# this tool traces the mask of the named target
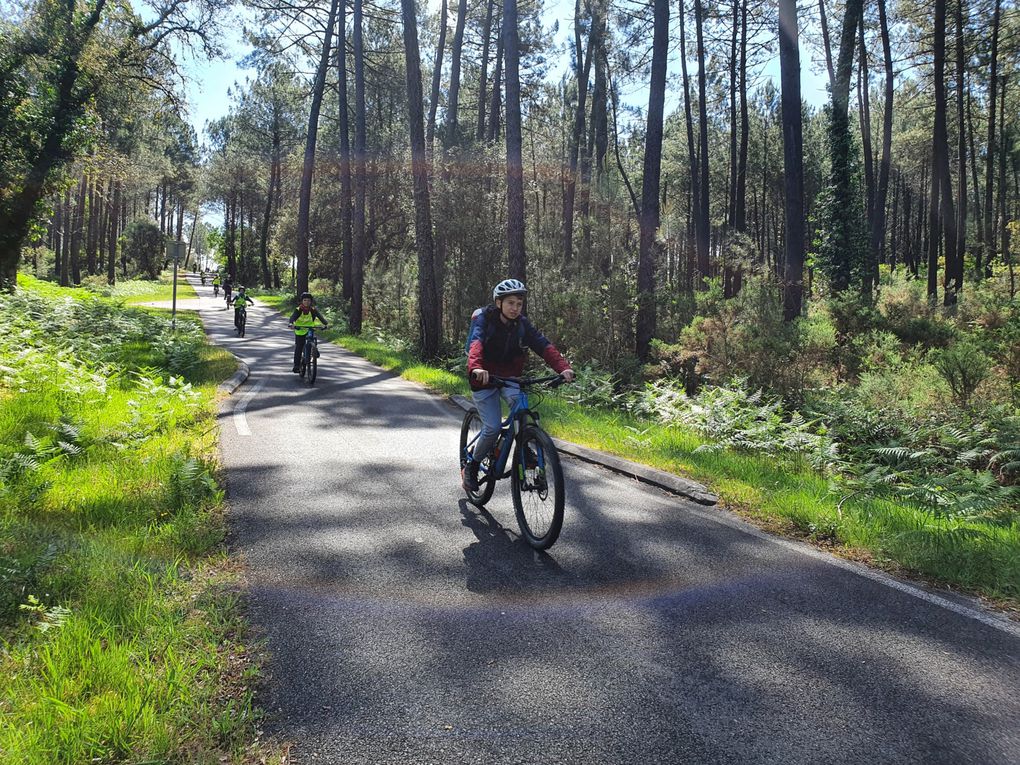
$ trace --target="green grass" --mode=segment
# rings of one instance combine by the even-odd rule
[[[1020,524],[1015,519],[1010,525],[937,519],[915,507],[883,501],[846,501],[840,508],[838,496],[830,490],[830,481],[800,458],[727,450],[696,450],[708,441],[692,430],[667,426],[624,413],[578,406],[549,395],[541,406],[543,426],[555,436],[677,474],[689,476],[705,484],[727,504],[769,530],[814,541],[848,557],[864,559],[873,565],[964,589],[1015,606],[1020,599]],[[444,393],[470,395],[465,376],[422,363],[408,351],[396,350],[363,337],[337,334],[330,339],[383,368]]]
[[[180,341],[167,332],[165,318],[76,291],[19,279],[20,293],[3,301],[0,319],[6,339],[17,326],[16,342],[0,341],[0,673],[0,763],[177,762],[200,763],[241,762],[276,756],[255,746],[256,713],[251,696],[259,665],[239,605],[240,574],[225,555],[221,492],[217,480],[216,386],[237,364],[230,354],[207,344],[195,324],[179,320]],[[92,339],[75,330],[77,322],[90,326]],[[167,366],[176,364],[187,370],[179,380]]]
[[[173,282],[172,271],[168,271],[161,274],[159,281],[155,282],[138,280],[118,282],[111,291],[110,296],[115,299],[123,300],[126,305],[145,302],[170,301],[173,297]],[[193,287],[186,280],[183,271],[178,273],[177,300],[195,299],[198,297]]]

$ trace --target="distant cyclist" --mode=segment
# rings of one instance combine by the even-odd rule
[[[227,306],[231,305],[232,299],[233,286],[231,277],[228,275],[224,280],[222,286]]]
[[[506,279],[497,284],[492,293],[494,304],[478,310],[472,320],[468,343],[468,372],[475,405],[483,422],[483,429],[475,445],[473,455],[465,466],[462,477],[466,489],[478,491],[478,466],[492,447],[500,431],[502,416],[500,396],[511,405],[520,394],[520,389],[512,386],[497,388],[489,385],[490,373],[502,377],[520,377],[523,372],[528,347],[538,355],[569,383],[575,377],[569,363],[556,348],[523,314],[524,298],[528,291],[523,283],[515,279]]]
[[[328,328],[328,323],[314,305],[314,300],[311,292],[303,292],[300,297],[300,302],[291,315],[287,325],[295,330],[295,342],[292,372],[300,373],[300,362],[308,329],[315,326],[318,321],[324,328]]]
[[[220,278],[218,270],[214,275],[213,279],[214,297],[218,297],[220,286]]]
[[[239,286],[236,296],[233,298],[232,303],[235,313],[234,318],[235,328],[240,328],[239,320],[241,310],[246,308],[246,304],[255,305],[254,301],[246,295],[246,288],[243,286]]]

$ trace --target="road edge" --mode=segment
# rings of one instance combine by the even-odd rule
[[[231,352],[234,356],[238,363],[238,369],[231,377],[218,385],[217,389],[218,393],[227,396],[231,395],[247,380],[250,375],[250,366]]]
[[[598,450],[583,446],[558,438],[553,438],[554,443],[559,450],[583,461],[601,466],[612,471],[657,487],[674,494],[682,496],[700,505],[707,506],[714,506],[718,504],[718,496],[712,493],[703,485],[668,472],[638,463]],[[448,398],[465,412],[474,406],[465,396],[453,395]]]

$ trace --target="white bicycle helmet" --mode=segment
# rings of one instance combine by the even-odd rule
[[[492,295],[494,300],[511,295],[526,295],[528,291],[524,284],[520,281],[515,279],[507,279],[502,281],[494,287]]]

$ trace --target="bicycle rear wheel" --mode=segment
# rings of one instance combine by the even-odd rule
[[[529,425],[524,430],[514,454],[511,480],[513,501],[518,522],[522,535],[533,548],[543,550],[553,546],[561,532],[564,515],[564,481],[557,449],[548,435],[535,425]]]
[[[462,471],[467,463],[467,448],[481,432],[483,424],[477,409],[472,408],[465,415],[462,425],[460,438],[459,463]],[[495,486],[495,478],[490,475],[491,460],[488,455],[479,465],[479,489],[473,492],[465,489],[468,499],[478,507],[484,506],[492,496]]]

